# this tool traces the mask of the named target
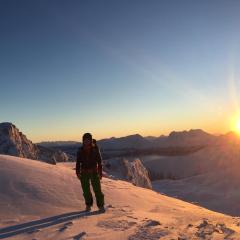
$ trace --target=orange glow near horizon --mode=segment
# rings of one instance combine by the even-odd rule
[[[183,116],[178,114],[162,119],[156,117],[153,121],[152,118],[144,119],[141,122],[137,119],[127,119],[124,121],[109,121],[97,123],[93,122],[84,125],[73,122],[69,128],[70,124],[64,123],[50,127],[52,128],[35,126],[27,131],[24,130],[28,138],[34,142],[49,141],[81,141],[82,135],[85,132],[91,132],[96,140],[100,140],[101,139],[115,137],[122,137],[135,134],[139,134],[142,136],[153,136],[168,135],[173,131],[188,131],[191,129],[201,129],[206,132],[214,135],[225,134],[230,131],[238,132],[240,135],[240,114],[232,109],[227,112],[222,112],[222,114],[217,116],[210,113],[203,116],[200,114],[196,116],[189,114],[187,121]],[[62,126],[68,126],[66,127],[60,127]]]
[[[238,118],[237,120],[236,118],[235,127],[235,132],[239,134],[240,136],[240,118]]]
[[[133,128],[131,132],[129,128],[124,131],[107,131],[103,133],[102,131],[97,131],[99,130],[95,129],[91,132],[93,135],[97,140],[114,137],[118,137],[117,138],[126,136],[130,135],[139,134],[144,137],[149,136],[153,136],[158,137],[162,135],[168,136],[172,131],[184,131],[184,130],[188,131],[191,129],[195,129],[198,127],[193,127],[191,128],[180,128],[166,129],[162,129],[162,131],[158,130],[154,131],[149,129],[144,131],[144,130],[139,129],[139,130],[134,129]],[[86,131],[81,131],[79,128],[79,134],[74,134],[70,131],[69,134],[62,134],[59,132],[57,133],[55,132],[49,135],[40,135],[31,136],[31,134],[29,134],[29,139],[33,140],[35,143],[43,141],[81,141],[82,134]],[[222,129],[222,132],[217,129],[212,129],[206,126],[206,128],[201,128],[202,130],[207,132],[211,134],[224,134],[228,132],[227,129]],[[240,135],[240,117],[238,122],[235,121],[230,130],[233,131],[238,132]]]
[[[240,135],[240,114],[238,113],[236,114],[234,114],[236,115],[232,117],[230,121],[230,130],[234,132],[235,132]]]
[[[240,119],[239,119],[236,125],[236,129],[239,134],[240,134]]]

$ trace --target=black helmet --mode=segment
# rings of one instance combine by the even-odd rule
[[[82,138],[83,140],[86,139],[92,140],[92,135],[89,133],[85,133]]]

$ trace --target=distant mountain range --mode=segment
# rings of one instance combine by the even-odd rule
[[[231,142],[229,143],[239,142],[239,137],[233,132],[223,135],[217,136],[210,134],[200,129],[193,129],[188,131],[173,131],[167,136],[154,137],[152,136],[144,137],[138,134],[131,135],[117,138],[115,137],[103,139],[97,141],[98,146],[101,148],[103,155],[106,158],[135,155],[153,154],[166,155],[182,155],[197,151],[202,148],[214,144],[223,142]],[[65,141],[43,142],[35,144],[30,141],[13,123],[0,123],[0,154],[6,154],[33,159],[37,159],[51,163],[62,161],[68,161],[69,159],[73,160],[77,150],[81,144],[81,142],[69,141]]]
[[[211,145],[224,143],[229,142],[239,142],[239,136],[233,132],[218,136],[210,134],[200,129],[192,129],[188,131],[175,131],[171,132],[167,137],[163,135],[158,137],[150,136],[144,137],[138,134],[136,134],[118,138],[114,137],[98,140],[97,143],[101,150],[104,159],[107,159],[115,157],[120,157],[139,156],[157,154],[155,155],[173,156],[177,156],[189,154],[197,151],[203,148]],[[55,142],[46,142],[38,143],[37,145],[46,147],[50,147],[57,150],[61,150],[67,153],[72,156],[76,156],[77,149],[81,146],[81,142],[65,141],[57,141]]]
[[[161,147],[177,147],[196,146],[207,145],[215,142],[219,137],[208,133],[200,129],[194,129],[196,130],[182,131],[179,132],[175,131],[171,132],[168,136],[164,136],[156,137],[152,136],[144,137],[138,134],[121,137],[117,138],[115,137],[98,140],[97,142],[100,147],[105,150],[111,150],[134,149],[143,149]],[[48,147],[68,147],[72,146],[81,145],[81,142],[65,141],[58,141],[54,142],[42,142],[37,145]]]

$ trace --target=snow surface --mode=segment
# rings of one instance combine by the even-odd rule
[[[159,156],[155,155],[151,156],[144,156],[140,158],[145,166],[153,172],[166,175],[165,177],[170,174],[178,179],[183,178],[194,176],[201,174],[209,173],[219,171],[233,167],[239,169],[240,167],[240,143],[224,143],[222,144],[217,144],[210,146],[204,148],[194,153],[180,156]]]
[[[240,176],[239,172],[240,166],[240,144],[228,144],[224,144],[208,147],[196,153],[185,156],[173,157],[166,159],[154,159],[145,163],[145,165],[156,171],[164,171],[166,176],[169,174],[177,178],[179,180],[164,180],[154,181],[152,184],[154,190],[184,200],[197,203],[212,210],[237,216],[240,216]]]
[[[55,239],[59,240],[66,239],[92,239],[96,240],[127,239],[131,240],[142,239],[179,239],[240,239],[240,218],[223,215],[183,201],[162,195],[149,189],[137,187],[128,182],[103,178],[102,186],[105,197],[107,209],[105,213],[101,214],[94,209],[89,213],[83,213],[84,205],[80,184],[70,164],[64,164],[50,165],[43,162],[33,161],[26,159],[4,155],[0,155],[0,239]]]

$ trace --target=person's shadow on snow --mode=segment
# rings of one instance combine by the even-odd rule
[[[14,236],[19,234],[26,233],[31,233],[39,231],[41,229],[55,225],[62,223],[66,223],[66,222],[86,216],[90,216],[99,214],[102,212],[98,211],[87,212],[85,211],[79,211],[75,212],[72,212],[59,215],[42,219],[28,222],[21,224],[11,226],[3,228],[0,229],[0,239],[2,239]]]

